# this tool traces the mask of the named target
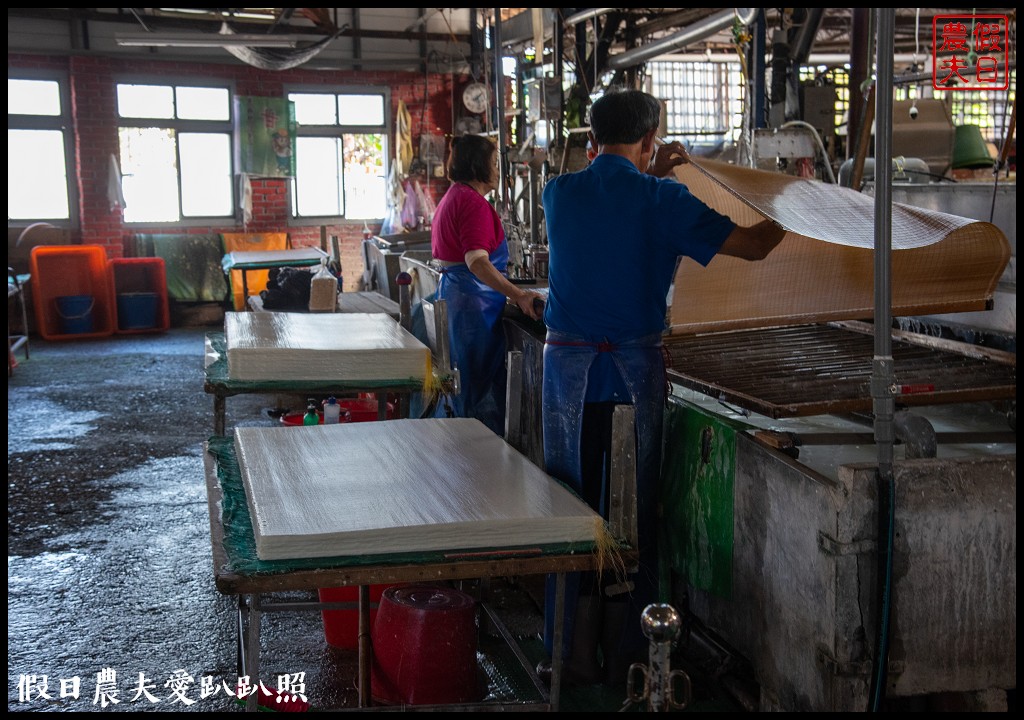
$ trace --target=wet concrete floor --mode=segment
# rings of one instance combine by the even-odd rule
[[[236,643],[236,598],[220,594],[214,584],[202,445],[213,433],[213,398],[203,391],[204,336],[211,328],[178,328],[165,333],[68,342],[32,341],[30,359],[21,361],[8,385],[8,709],[12,711],[240,711],[225,689],[235,689],[238,678]],[[357,708],[355,652],[327,645],[319,612],[276,613],[263,622],[263,676],[272,688],[282,676],[299,674],[313,708]],[[506,620],[518,637],[537,637],[542,619],[535,602],[536,588],[519,587],[514,580],[495,583],[495,602],[507,610]],[[286,404],[301,412],[302,397],[241,395],[227,401],[227,426],[279,424],[266,411]],[[316,600],[314,593],[295,593],[293,599]],[[623,699],[621,693],[610,698],[616,709]]]
[[[202,391],[203,328],[164,333],[62,343],[33,340],[30,359],[16,367],[8,390],[8,706],[10,710],[88,711],[101,708],[103,697],[97,700],[98,672],[115,670],[118,704],[109,703],[105,710],[161,709],[184,711],[226,710],[232,707],[222,692],[200,700],[203,676],[233,688],[236,676],[233,599],[219,594],[213,585],[209,528],[200,444],[212,433],[212,399]],[[230,410],[259,419],[259,398],[237,401]],[[174,676],[194,678],[192,687],[176,694]],[[140,672],[143,676],[155,703],[138,691]]]

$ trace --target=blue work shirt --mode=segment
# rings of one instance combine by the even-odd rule
[[[665,331],[667,299],[679,256],[689,256],[702,265],[709,263],[736,225],[727,217],[708,207],[674,178],[661,179],[642,173],[628,158],[601,153],[586,170],[551,178],[542,194],[549,246],[549,289],[544,318],[548,328],[583,337],[590,342],[615,344]],[[599,356],[591,371],[586,401],[622,400],[622,381],[612,363]]]

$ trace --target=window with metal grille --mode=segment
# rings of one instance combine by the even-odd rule
[[[1015,68],[1010,71],[1009,90],[968,90],[949,91],[945,94],[951,96],[950,108],[954,125],[976,125],[980,127],[984,139],[989,142],[1001,143],[1007,132],[1008,120],[1011,113],[1015,97],[1016,73]]]
[[[744,89],[739,62],[654,62],[649,65],[648,92],[664,102],[666,114],[665,134],[672,138],[701,144],[725,141],[734,142],[738,140],[743,122]]]

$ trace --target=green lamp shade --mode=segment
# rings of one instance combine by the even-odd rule
[[[955,133],[952,164],[952,169],[974,169],[991,167],[994,161],[989,152],[988,147],[982,136],[981,129],[978,125],[963,125],[955,127]]]

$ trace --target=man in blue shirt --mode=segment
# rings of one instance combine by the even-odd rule
[[[640,631],[639,612],[657,599],[656,506],[666,379],[660,339],[665,327],[667,297],[679,256],[685,255],[706,266],[717,253],[753,260],[764,258],[781,240],[785,232],[769,221],[743,229],[690,194],[685,185],[664,177],[689,159],[681,143],[669,143],[655,151],[661,104],[655,97],[635,89],[607,93],[592,105],[590,140],[597,153],[588,169],[549,180],[542,195],[549,245],[549,292],[545,315],[547,329],[543,375],[543,433],[546,471],[575,489],[597,511],[607,517],[608,446],[613,406],[632,403],[635,412],[637,505],[640,562],[628,599],[605,599],[594,577],[575,575],[567,579],[565,634],[565,677],[568,682],[622,684],[630,661],[646,658],[646,642]],[[552,652],[553,580],[548,580],[545,645]],[[599,642],[605,662],[603,670],[596,659]]]

